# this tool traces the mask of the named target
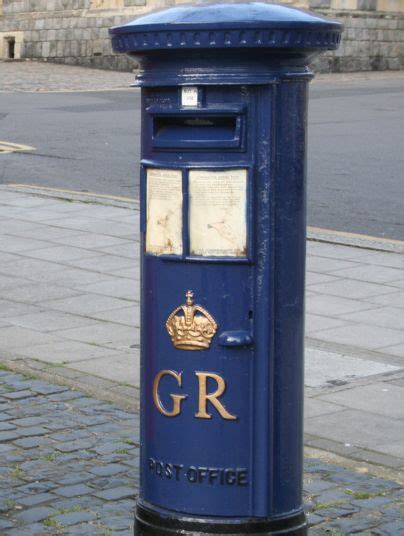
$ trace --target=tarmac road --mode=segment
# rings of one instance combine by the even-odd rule
[[[312,84],[310,92],[308,154],[308,222],[311,226],[404,240],[404,73],[389,73],[385,76],[364,78],[322,77]],[[21,183],[131,197],[138,197],[138,173],[140,125],[139,119],[140,93],[134,90],[58,93],[0,92],[0,140],[34,146],[36,151],[0,154],[0,184]]]

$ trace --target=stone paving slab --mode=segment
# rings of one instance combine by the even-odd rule
[[[348,345],[373,350],[378,350],[390,345],[394,345],[404,343],[404,331],[397,329],[352,322],[348,325],[330,329],[320,330],[322,331],[311,332],[311,336],[317,339],[324,340],[333,343],[338,343],[342,342]]]
[[[26,346],[13,348],[13,353],[17,356],[31,357],[31,358],[53,364],[56,366],[61,365],[65,365],[86,359],[89,360],[107,355],[111,356],[111,364],[114,354],[114,350],[99,346],[95,344],[89,344],[73,341],[68,341],[60,339],[60,342],[53,342],[49,344],[37,345],[27,348]]]
[[[380,362],[349,355],[345,355],[338,352],[325,351],[320,349],[308,347],[305,353],[305,384],[306,388],[320,388],[326,386],[331,386],[336,384],[350,384],[354,378],[364,378],[380,374],[399,371],[400,367],[385,364]]]
[[[322,435],[330,439],[340,442],[365,448],[377,450],[378,442],[383,438],[384,443],[391,443],[398,442],[402,437],[402,426],[397,426],[393,419],[371,413],[348,408],[345,408],[343,411],[324,414],[318,417],[314,417],[306,420],[305,425],[305,431],[310,434],[316,435],[320,429]]]
[[[389,418],[402,418],[402,412],[400,407],[396,404],[401,398],[403,393],[400,387],[389,382],[376,382],[365,386],[356,387],[327,394],[321,396],[322,401],[330,402],[354,409],[368,411]]]
[[[114,355],[113,363],[115,364],[111,370],[110,364],[111,360],[109,356],[83,361],[75,362],[74,366],[75,370],[81,371],[92,375],[101,376],[103,375],[103,371],[108,370],[109,379],[121,384],[138,385],[140,384],[140,360],[139,349],[136,353],[128,354]]]
[[[5,536],[88,535],[110,536],[114,534],[133,536],[133,520],[134,504],[139,484],[139,415],[123,411],[116,406],[89,397],[81,392],[0,370],[0,406],[4,420],[14,431],[0,443],[0,533]],[[399,483],[392,479],[373,476],[362,466],[349,467],[308,456],[305,460],[304,490],[306,511],[313,535],[347,534],[398,535],[403,528],[399,513],[403,498]],[[26,436],[25,431],[36,426],[37,434]],[[24,397],[9,397],[14,393],[24,393]]]

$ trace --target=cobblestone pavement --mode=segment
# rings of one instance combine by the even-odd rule
[[[133,522],[134,500],[138,486],[138,416],[87,396],[83,393],[2,370],[0,377],[0,534],[9,536],[82,535],[133,535]],[[304,484],[306,505],[313,536],[351,534],[397,536],[404,528],[398,511],[404,498],[398,483],[314,459],[306,459]]]
[[[133,504],[138,482],[138,420],[136,415],[125,412],[113,405],[90,398],[80,392],[3,371],[0,376],[0,534],[17,536],[59,534],[108,536],[117,533],[133,536]]]

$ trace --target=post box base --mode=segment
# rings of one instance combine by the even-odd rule
[[[255,518],[236,522],[224,519],[194,518],[178,516],[174,516],[165,512],[153,510],[138,503],[136,508],[134,536],[196,536],[215,535],[240,536],[244,535],[255,536],[281,536],[307,536],[307,525],[305,515],[303,511],[274,519],[259,519]]]

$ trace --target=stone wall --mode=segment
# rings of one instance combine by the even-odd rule
[[[3,59],[9,58],[11,40],[18,34],[20,42],[23,35],[21,46],[14,50],[14,59],[38,59],[63,63],[119,69],[128,69],[132,63],[125,57],[113,55],[108,34],[108,27],[121,24],[141,15],[150,9],[145,0],[3,0],[3,8],[0,17],[0,53]],[[161,7],[165,7],[165,2],[161,1]]]
[[[371,70],[393,70],[404,69],[404,18],[402,14],[395,13],[369,12],[332,12],[328,10],[317,10],[324,14],[340,21],[344,24],[345,29],[339,49],[321,56],[315,61],[314,68],[319,72],[345,72]]]
[[[133,69],[136,64],[126,56],[112,54],[108,31],[109,27],[127,22],[151,10],[174,4],[174,0],[0,0],[0,59],[33,59],[122,70]],[[324,55],[315,63],[315,69],[322,72],[337,71],[404,69],[404,0],[297,0],[288,3],[322,13],[344,23],[345,29],[341,46],[338,51]]]

